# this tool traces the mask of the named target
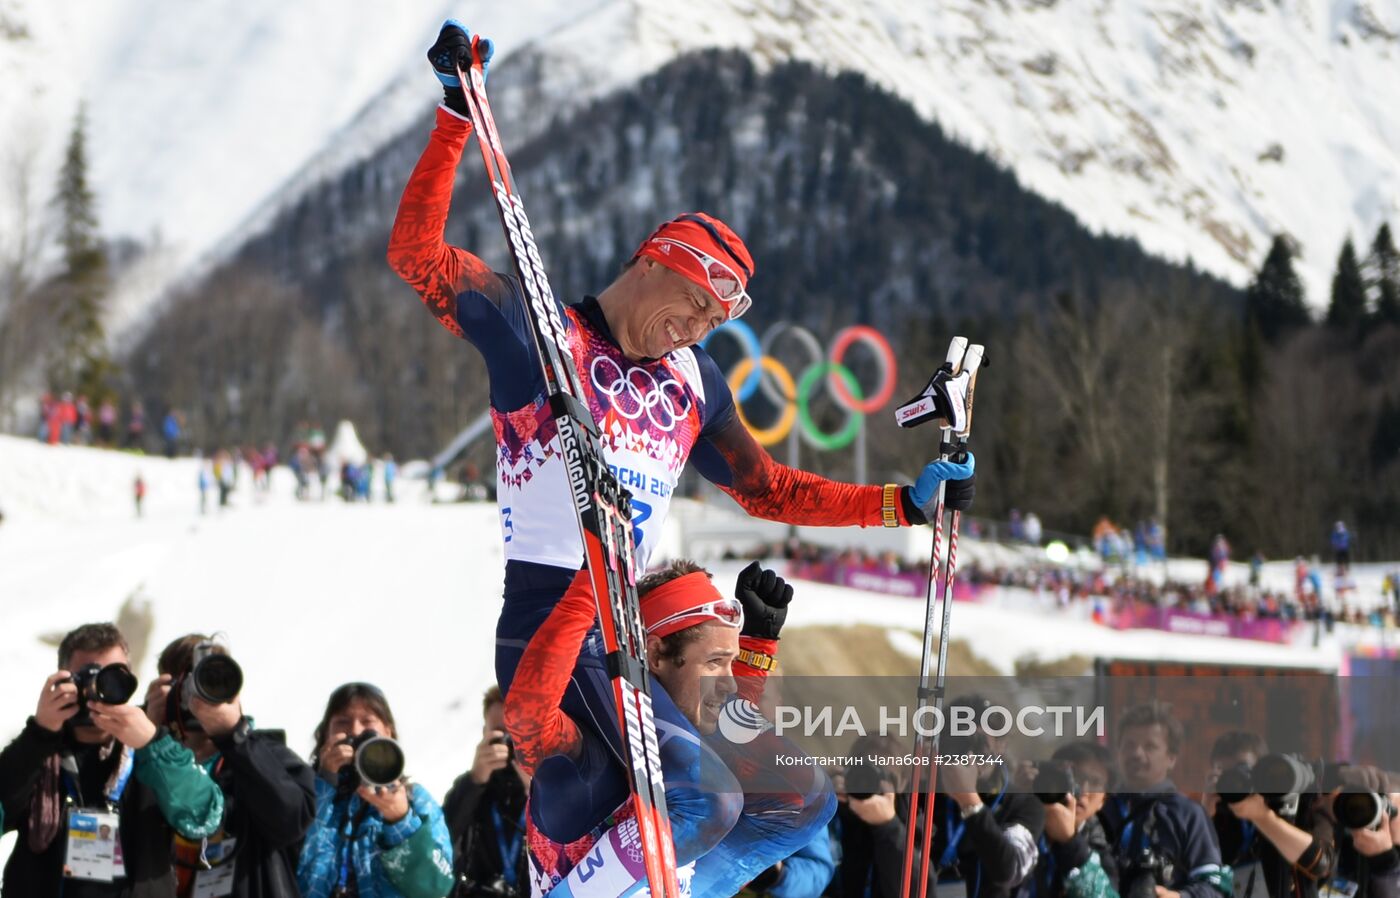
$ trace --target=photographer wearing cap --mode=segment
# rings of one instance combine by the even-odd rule
[[[298,883],[305,898],[352,896],[359,898],[445,898],[452,886],[451,840],[441,809],[424,788],[403,776],[404,756],[396,741],[398,735],[393,715],[383,692],[369,683],[345,683],[332,693],[316,730],[312,760],[315,771],[316,814],[306,836],[297,871]]]
[[[223,647],[202,634],[189,634],[166,645],[157,662],[158,677],[147,691],[147,708],[154,721],[169,728],[223,792],[225,807],[223,826],[215,833],[197,841],[176,836],[174,854],[179,898],[200,895],[228,895],[237,898],[280,898],[297,896],[296,871],[299,846],[315,814],[314,772],[279,738],[280,733],[256,730],[241,706],[242,672]]]
[[[1184,735],[1182,726],[1171,714],[1170,706],[1156,701],[1130,708],[1119,721],[1116,746],[1123,779],[1120,789],[1106,804],[1100,816],[1117,856],[1121,894],[1126,898],[1216,898],[1233,895],[1233,870],[1222,864],[1215,833],[1201,805],[1178,793],[1169,776],[1177,761]]]
[[[1104,748],[1093,742],[1074,742],[1057,749],[1049,762],[1039,765],[1031,787],[1045,807],[1045,826],[1036,873],[1037,895],[1070,898],[1103,898],[1117,895],[1118,878],[1116,860],[1098,815],[1105,803],[1111,772]]]
[[[525,807],[530,779],[515,759],[513,746],[505,728],[504,698],[498,686],[492,685],[483,696],[483,736],[476,749],[472,768],[456,780],[444,799],[443,810],[453,842],[456,885],[453,898],[476,896],[524,896],[529,894],[528,863],[524,849],[525,831]]]
[[[978,695],[955,698],[946,709],[945,720],[952,721],[957,714],[978,725],[972,735],[945,735],[938,741],[940,755],[983,755],[985,763],[940,765],[932,818],[937,828],[932,839],[930,873],[939,882],[963,881],[969,898],[996,898],[1010,895],[1031,882],[1046,811],[1033,795],[1011,791],[1011,762],[1004,757],[1005,738],[990,735],[981,726],[981,715],[992,703]],[[868,831],[877,886],[871,894],[891,898],[899,893],[906,848],[908,799],[894,794],[900,785],[893,773],[881,776],[878,791],[873,781],[861,787],[858,779],[870,776],[857,767],[846,772],[847,809]],[[855,825],[849,839],[843,834],[843,867],[851,851],[861,855],[861,825]],[[884,745],[857,740],[851,754],[883,754]],[[852,873],[843,871],[843,883],[852,887]],[[922,832],[916,833],[916,845],[921,845]],[[920,861],[917,857],[911,860],[916,870]]]
[[[65,636],[58,650],[59,671],[46,678],[36,710],[21,733],[0,754],[0,795],[5,827],[18,830],[18,840],[4,871],[4,894],[31,898],[137,898],[176,894],[170,851],[174,833],[197,840],[218,830],[224,811],[223,793],[193,761],[191,753],[136,706],[127,703],[138,685],[130,671],[126,641],[112,623],[82,625]],[[99,839],[103,827],[117,839]]]

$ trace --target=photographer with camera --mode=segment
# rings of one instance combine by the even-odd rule
[[[1268,754],[1267,744],[1261,736],[1248,731],[1232,730],[1221,734],[1212,745],[1202,802],[1208,817],[1215,821],[1219,804],[1217,785],[1220,777],[1225,771],[1242,765],[1251,769],[1258,759]],[[1221,846],[1222,858],[1233,864],[1238,854],[1238,845],[1233,851],[1222,837]]]
[[[394,716],[382,691],[368,683],[355,682],[342,685],[332,693],[316,730],[312,761],[315,771],[316,813],[305,839],[297,872],[298,883],[305,898],[341,896],[360,898],[444,898],[452,888],[452,844],[441,809],[424,788],[404,777],[405,756],[398,744]]]
[[[1343,784],[1331,793],[1331,808],[1338,825],[1338,857],[1334,876],[1325,884],[1324,893],[1330,898],[1400,898],[1400,791],[1400,777],[1371,767],[1339,765],[1326,785]]]
[[[1045,825],[1036,872],[1036,895],[1059,898],[1117,898],[1117,878],[1116,859],[1098,816],[1105,802],[1112,771],[1100,745],[1090,742],[1074,742],[1057,749],[1050,760],[1037,766],[1031,788],[1045,807]]]
[[[296,882],[297,852],[316,811],[313,771],[287,746],[280,732],[256,730],[243,712],[240,698],[243,682],[242,670],[221,645],[200,634],[191,634],[172,641],[159,655],[156,678],[147,693],[147,708],[154,721],[169,728],[223,792],[225,807],[223,827],[205,839],[191,840],[176,836],[174,854],[179,898],[201,895],[227,895],[236,898],[294,898],[300,894]]]
[[[483,696],[483,737],[476,747],[472,769],[455,780],[442,805],[453,843],[456,885],[453,898],[476,896],[505,896],[520,898],[529,894],[528,863],[524,850],[526,825],[524,817],[530,779],[515,759],[514,748],[505,728],[504,698],[498,686],[492,685]]]
[[[3,893],[26,898],[164,898],[175,894],[175,878],[170,859],[174,834],[197,840],[216,832],[224,814],[224,797],[212,780],[193,763],[189,752],[140,708],[128,703],[138,685],[130,670],[126,640],[112,623],[82,625],[65,636],[58,649],[59,671],[46,678],[35,712],[22,731],[0,754],[0,798],[5,828],[18,830],[18,840],[4,870]]]
[[[1101,816],[1107,834],[1116,851],[1121,894],[1126,898],[1216,898],[1233,895],[1233,870],[1222,864],[1213,829],[1201,805],[1179,793],[1169,777],[1177,762],[1184,736],[1183,729],[1167,705],[1156,701],[1130,708],[1120,720],[1117,732],[1117,750],[1123,779],[1120,790],[1105,804]]]
[[[1260,872],[1269,897],[1313,898],[1331,872],[1335,861],[1334,826],[1324,799],[1313,786],[1321,775],[1321,764],[1311,766],[1295,756],[1269,754],[1265,740],[1249,732],[1231,731],[1218,738],[1211,751],[1211,773],[1207,781],[1206,808],[1214,807],[1213,822],[1223,858],[1235,868],[1236,883],[1244,882],[1244,895],[1251,896]]]
[[[1012,764],[1004,755],[1005,738],[992,736],[980,727],[982,714],[992,703],[976,695],[954,699],[946,709],[946,721],[964,713],[979,725],[971,736],[946,736],[940,739],[939,754],[984,756],[984,764],[940,765],[932,818],[937,827],[932,840],[930,875],[943,882],[963,880],[969,898],[1000,898],[1030,888],[1045,817],[1044,807],[1031,795],[1010,790]],[[871,894],[891,898],[899,893],[905,856],[908,807],[907,795],[895,796],[902,779],[889,770],[872,777],[857,766],[846,771],[847,815],[843,814],[843,886],[860,894],[866,877],[875,876]],[[857,740],[851,754],[880,753],[889,746]],[[922,833],[916,833],[916,844],[921,845]],[[861,857],[871,857],[870,863],[862,864]],[[851,871],[845,868],[855,857]]]

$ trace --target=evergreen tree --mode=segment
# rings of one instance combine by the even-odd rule
[[[1366,314],[1366,291],[1359,262],[1352,242],[1348,236],[1339,255],[1331,289],[1331,298],[1326,319],[1328,326],[1346,329],[1354,328],[1362,322]]]
[[[1400,255],[1393,241],[1389,224],[1383,222],[1374,237],[1366,267],[1366,285],[1374,305],[1374,316],[1377,321],[1400,325]]]
[[[1302,286],[1293,266],[1293,252],[1286,238],[1279,234],[1274,239],[1266,259],[1246,292],[1246,313],[1248,321],[1258,328],[1260,334],[1267,342],[1274,342],[1287,331],[1310,324]]]
[[[51,377],[56,387],[86,394],[94,400],[107,393],[112,367],[107,351],[101,316],[101,304],[108,288],[107,258],[99,233],[95,198],[88,179],[85,110],[80,106],[66,148],[54,199],[59,221],[59,241],[63,254],[63,268],[57,282],[57,319],[61,332],[59,356],[51,366]]]

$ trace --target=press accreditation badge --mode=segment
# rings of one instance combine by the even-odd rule
[[[212,869],[201,869],[196,872],[191,898],[224,898],[233,894],[235,865],[234,852],[236,840],[226,836],[220,839],[208,841],[204,847],[204,859],[212,865]]]
[[[234,864],[229,864],[222,867],[197,871],[191,898],[224,898],[232,895],[234,886]]]
[[[119,844],[118,840],[119,818],[117,814],[93,809],[75,808],[69,811],[67,846],[65,861],[65,874],[73,878],[111,883],[118,874]]]
[[[1353,898],[1359,891],[1359,884],[1341,877],[1331,877],[1319,890],[1319,898]]]

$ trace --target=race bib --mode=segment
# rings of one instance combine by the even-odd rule
[[[75,808],[69,810],[67,848],[65,858],[65,875],[73,878],[110,883],[119,875],[124,875],[124,866],[120,866],[119,819],[117,814],[95,809]]]

